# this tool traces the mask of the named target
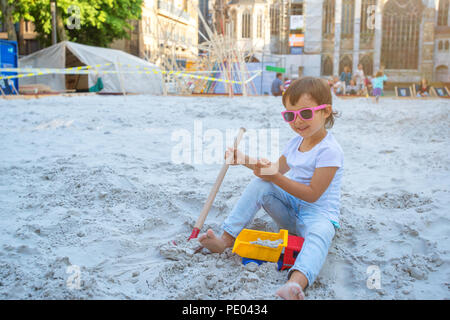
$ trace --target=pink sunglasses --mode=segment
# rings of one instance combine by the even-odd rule
[[[314,111],[320,110],[325,108],[329,105],[328,104],[325,104],[314,107],[308,108],[304,108],[300,110],[292,111],[288,110],[281,112],[282,116],[285,121],[289,123],[295,121],[296,117],[297,116],[298,116],[303,120],[312,120],[314,117]]]

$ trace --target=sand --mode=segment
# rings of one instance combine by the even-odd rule
[[[278,129],[280,150],[295,133],[281,120],[282,100],[273,97],[223,98],[133,96],[121,97],[90,96],[86,97],[51,97],[34,100],[1,100],[0,141],[2,151],[0,160],[0,299],[276,299],[275,292],[286,280],[287,271],[277,271],[275,263],[241,265],[241,258],[227,250],[221,254],[211,254],[204,249],[194,255],[197,240],[186,241],[223,163],[174,163],[172,153],[177,142],[170,139],[175,130],[186,130],[193,135],[195,122],[201,121],[203,133],[208,129],[217,129],[219,133],[244,126],[248,129]],[[331,130],[345,151],[345,170],[342,189],[341,228],[336,234],[325,264],[315,283],[305,291],[306,299],[450,299],[449,241],[450,173],[450,141],[449,100],[402,100],[383,98],[378,105],[364,98],[335,100],[335,108],[342,113]],[[245,167],[230,167],[204,226],[220,233],[221,224],[254,175]],[[276,225],[262,209],[249,228],[278,233]],[[169,244],[176,239],[178,246]]]

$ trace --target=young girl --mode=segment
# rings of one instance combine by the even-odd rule
[[[259,160],[253,159],[233,148],[229,148],[225,155],[229,164],[242,164],[252,170],[256,177],[248,185],[223,224],[223,234],[219,237],[210,229],[198,238],[200,243],[211,251],[219,253],[232,246],[235,239],[243,229],[249,225],[261,207],[273,218],[280,228],[286,229],[292,234],[304,237],[305,241],[293,267],[289,270],[287,283],[277,290],[276,294],[285,299],[304,299],[303,291],[314,282],[325,260],[335,232],[335,228],[339,228],[340,188],[343,171],[343,151],[334,137],[327,129],[332,127],[335,114],[332,109],[332,96],[328,85],[324,80],[312,77],[304,77],[292,82],[282,98],[285,108],[280,119],[288,123],[296,135],[286,145],[276,164],[264,159]]]
[[[381,70],[377,72],[375,76],[371,81],[372,81],[373,90],[373,94],[375,97],[377,104],[379,100],[379,98],[382,94],[384,86],[384,81],[388,80],[387,79],[386,75],[384,75],[383,70],[382,72]]]

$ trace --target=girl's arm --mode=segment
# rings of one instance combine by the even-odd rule
[[[236,158],[232,159],[234,149],[230,147],[226,150],[225,158],[227,162],[232,165],[237,165],[241,164],[250,169],[254,171],[258,167],[257,164],[261,167],[266,164],[271,162],[265,159],[260,160],[250,157],[238,150],[235,150],[235,157]],[[283,175],[290,170],[289,166],[287,165],[286,158],[283,154],[279,159],[277,163],[272,165],[279,169],[276,171],[282,175]]]
[[[309,186],[295,181],[288,178],[279,172],[272,175],[267,175],[261,174],[261,168],[257,167],[254,171],[255,175],[267,181],[270,181],[278,186],[290,194],[300,199],[311,203],[317,201],[329,186],[334,177],[338,167],[326,167],[316,168],[310,182]]]

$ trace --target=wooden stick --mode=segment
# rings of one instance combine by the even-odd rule
[[[201,212],[194,226],[192,233],[189,238],[188,241],[192,239],[197,237],[203,225],[211,207],[212,207],[213,202],[223,180],[230,164],[225,163],[221,169],[214,185]],[[246,130],[245,128],[241,127],[237,136],[234,141],[234,148],[237,149],[242,137]]]

